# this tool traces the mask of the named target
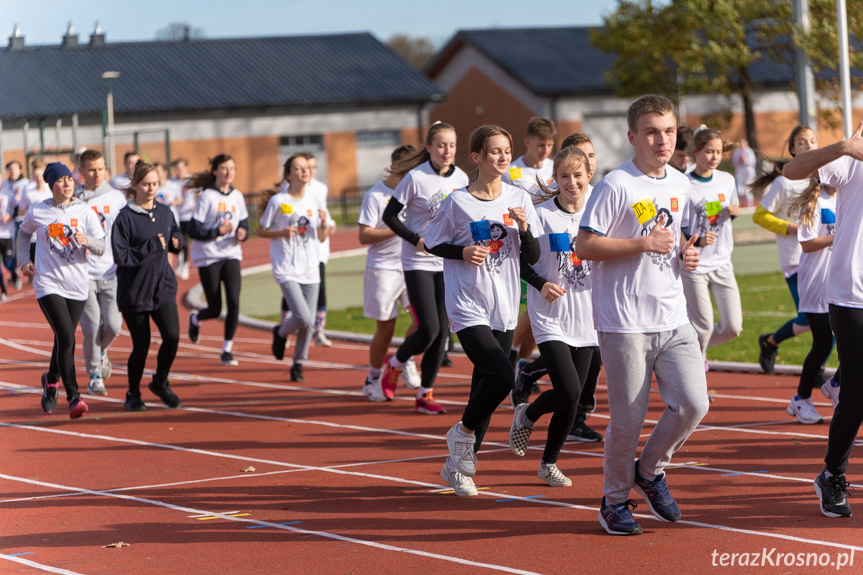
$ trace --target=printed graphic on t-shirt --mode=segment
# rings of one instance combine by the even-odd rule
[[[229,210],[225,202],[219,202],[217,206],[217,219],[222,222],[231,221],[233,218],[236,211],[236,206],[230,206]]]
[[[580,259],[577,255],[576,250],[576,236],[572,236],[568,233],[557,233],[549,234],[549,238],[550,250],[556,253],[559,276],[565,280],[571,290],[576,290],[580,287],[584,287],[584,281],[591,272],[591,263]]]
[[[496,222],[492,222],[485,219],[479,221],[470,223],[472,239],[474,240],[474,245],[483,245],[489,248],[489,253],[486,258],[484,264],[487,272],[494,274],[500,274],[502,265],[505,260],[510,257],[511,247],[505,240],[509,232],[503,224]]]
[[[445,194],[439,190],[432,195],[428,200],[429,212],[429,220],[434,219],[440,208],[442,202],[445,198],[447,194]]]
[[[62,223],[52,223],[47,225],[47,235],[51,251],[63,260],[68,262],[74,258],[74,253],[78,246],[74,238],[75,230],[71,227]]]
[[[695,218],[695,225],[694,230],[702,237],[708,230],[717,233],[729,219],[728,213],[724,210],[721,201],[709,201],[702,199],[694,206]]]
[[[822,225],[823,224],[827,227],[827,236],[833,236],[835,232],[836,215],[834,211],[828,208],[822,208],[820,213]],[[828,248],[832,251],[833,247],[832,245]]]
[[[674,219],[671,212],[665,208],[656,208],[656,198],[643,200],[632,206],[638,218],[639,211],[635,209],[637,205],[640,208],[642,215],[639,220],[642,226],[641,234],[642,238],[648,236],[664,214],[665,220],[664,226],[672,231],[674,235],[674,242],[677,243],[677,232],[672,226]],[[659,254],[651,252],[646,252],[652,263],[659,267],[659,271],[663,271],[667,268],[671,269],[671,264],[675,251],[673,248],[669,254]],[[642,221],[642,216],[647,213],[652,213],[654,216]]]

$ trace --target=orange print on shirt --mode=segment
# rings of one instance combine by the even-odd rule
[[[109,214],[110,212],[110,206],[104,206],[103,209],[103,214]]]
[[[514,225],[514,222],[511,216],[507,213],[508,214],[503,214],[503,221],[505,225],[510,226]]]
[[[222,212],[226,211],[226,204],[223,202],[219,202],[217,206],[217,210],[218,212]]]
[[[582,262],[575,252],[571,252],[569,257],[572,264],[575,266],[581,265]]]
[[[77,227],[78,225],[78,220],[76,219],[72,219],[71,222],[71,227]]]
[[[670,204],[671,208],[671,212],[677,212],[679,211],[679,207],[678,198],[671,198],[671,202]]]
[[[498,253],[503,246],[503,240],[489,240],[489,249],[490,253]]]
[[[718,200],[721,202],[724,202],[726,199],[725,194],[720,193],[718,196]]]

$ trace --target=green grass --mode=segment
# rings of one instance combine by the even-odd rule
[[[793,302],[782,274],[778,273],[737,276],[741,292],[743,312],[743,331],[740,337],[720,346],[708,348],[708,359],[715,361],[731,361],[757,363],[758,359],[757,335],[773,332],[795,315]],[[353,307],[346,310],[328,312],[327,327],[334,330],[372,334],[375,329],[375,321],[362,317],[362,307]],[[811,335],[807,333],[781,343],[776,364],[791,365],[801,365],[811,346]],[[402,336],[410,323],[409,314],[402,312],[397,319],[396,335]],[[837,367],[838,361],[834,351],[828,363],[829,367]],[[263,318],[277,322],[278,315]]]

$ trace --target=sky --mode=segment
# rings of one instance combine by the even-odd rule
[[[459,29],[596,25],[601,23],[603,15],[615,9],[616,0],[547,0],[536,5],[528,1],[501,0],[496,2],[441,0],[413,0],[364,2],[357,0],[315,0],[303,2],[292,0],[247,0],[243,2],[220,0],[149,0],[141,3],[116,0],[0,0],[0,47],[5,47],[16,23],[19,27],[27,45],[57,45],[71,21],[82,42],[87,40],[98,20],[108,42],[152,40],[159,29],[171,22],[184,22],[203,30],[205,37],[212,38],[317,34],[369,31],[383,41],[396,34],[429,38],[440,47]]]

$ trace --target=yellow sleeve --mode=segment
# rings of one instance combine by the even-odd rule
[[[752,217],[754,223],[765,229],[778,235],[787,235],[787,231],[790,224],[789,222],[777,217],[771,212],[759,205]]]

